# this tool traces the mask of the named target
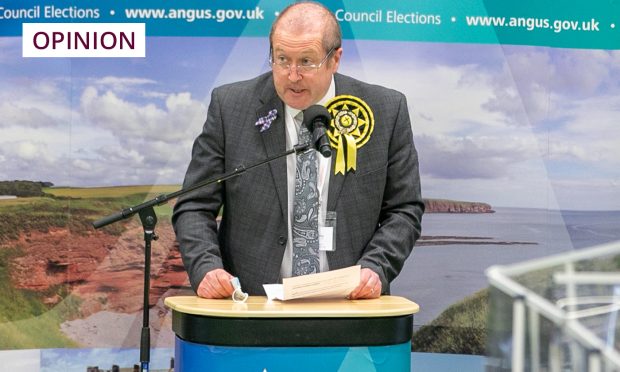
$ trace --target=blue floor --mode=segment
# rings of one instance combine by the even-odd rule
[[[85,371],[87,365],[92,366],[97,365],[106,369],[110,368],[113,363],[128,368],[138,361],[139,350],[133,349],[54,349],[12,350],[0,350],[0,362],[3,371],[36,372],[52,372]],[[411,372],[484,372],[486,361],[485,356],[470,355],[412,352],[411,357]],[[174,353],[173,348],[156,348],[151,350],[151,369],[165,370],[169,368],[170,360]]]
[[[485,364],[485,357],[476,355],[445,354],[437,353],[427,353],[411,352],[411,372],[483,372]]]

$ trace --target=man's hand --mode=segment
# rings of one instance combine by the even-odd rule
[[[204,298],[213,299],[226,298],[231,296],[234,290],[230,281],[234,277],[223,269],[215,269],[206,273],[197,290],[197,295]]]
[[[379,277],[375,272],[368,268],[362,268],[360,274],[360,282],[358,286],[349,294],[349,299],[364,299],[377,298],[381,295],[382,287],[381,281]]]

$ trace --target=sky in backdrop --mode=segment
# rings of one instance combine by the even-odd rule
[[[340,72],[370,82],[403,91],[408,100],[414,136],[419,155],[424,197],[486,202],[494,206],[586,210],[620,210],[620,71],[620,52],[520,46],[345,40]],[[21,38],[0,38],[0,180],[22,179],[48,181],[58,186],[105,186],[150,184],[181,184],[190,156],[192,142],[202,129],[213,86],[251,78],[269,70],[267,38],[197,38],[151,37],[147,39],[147,58],[130,59],[25,59],[21,57]]]

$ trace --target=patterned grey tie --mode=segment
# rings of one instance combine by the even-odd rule
[[[317,189],[317,165],[316,152],[313,147],[305,152],[297,155],[296,167],[295,188],[292,230],[293,246],[292,275],[297,276],[320,272],[319,256],[318,223],[319,196]],[[312,140],[312,136],[303,123],[299,131],[298,143],[305,143]],[[301,122],[303,113],[299,112],[295,119]]]

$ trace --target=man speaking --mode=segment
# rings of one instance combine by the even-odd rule
[[[324,157],[314,149],[255,168],[238,177],[194,191],[179,198],[172,219],[182,255],[193,288],[199,296],[207,298],[226,298],[234,292],[230,279],[237,275],[244,290],[253,295],[264,295],[262,284],[281,282],[282,278],[327,271],[357,265],[362,267],[359,284],[349,295],[350,299],[373,298],[389,293],[389,283],[398,275],[421,233],[421,222],[424,206],[421,196],[417,153],[414,146],[406,99],[397,91],[364,83],[337,73],[343,52],[340,27],[334,15],[322,5],[314,2],[301,2],[287,7],[273,23],[270,35],[270,62],[272,71],[250,80],[214,88],[203,130],[195,141],[184,183],[185,188],[233,170],[241,164],[247,165],[284,152],[297,144],[314,140],[306,125],[314,105],[325,106],[332,118],[325,134],[333,151],[333,157]],[[332,229],[334,239],[318,238],[325,235],[326,229]],[[218,229],[216,218],[222,207],[222,218]]]

